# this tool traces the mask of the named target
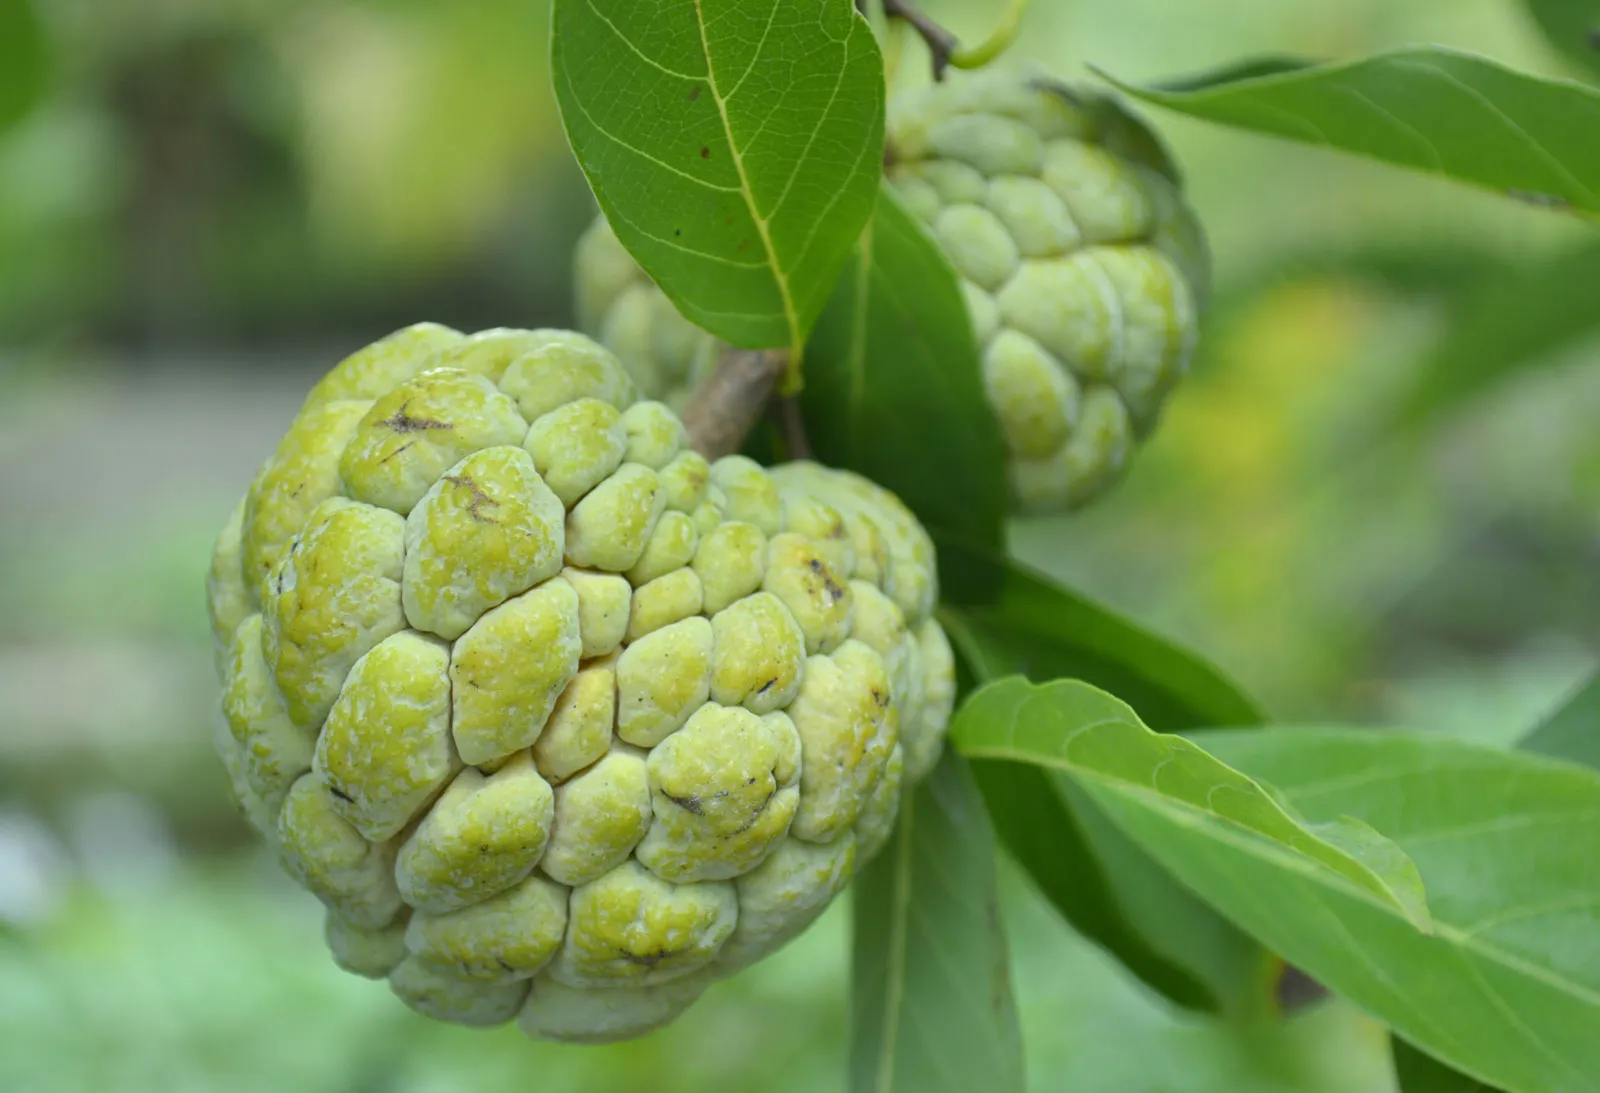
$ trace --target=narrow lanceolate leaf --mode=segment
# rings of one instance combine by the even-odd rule
[[[1179,81],[1150,86],[1117,85],[1135,97],[1214,122],[1330,148],[1488,188],[1531,204],[1600,215],[1600,91],[1575,82],[1542,78],[1514,70],[1483,57],[1436,47],[1415,47],[1334,65],[1270,58]]]
[[[799,346],[822,308],[840,268],[872,212],[883,152],[884,83],[881,57],[869,26],[848,0],[556,0],[553,17],[552,64],[555,87],[569,141],[617,237],[687,317],[722,338],[745,347]]]
[[[1600,674],[1598,674],[1562,703],[1560,707],[1520,742],[1519,746],[1528,751],[1582,763],[1600,770]]]
[[[980,763],[973,770],[1003,845],[1053,907],[1078,933],[1104,948],[1145,984],[1179,1006],[1200,1011],[1255,1015],[1273,1004],[1272,958],[1260,945],[1187,890],[1106,818],[1095,802],[1063,773],[1021,763]],[[1012,602],[1028,611],[1038,608],[1035,627],[999,614],[974,622],[958,609],[945,608],[944,620],[968,673],[977,684],[992,682],[1021,668],[1013,652],[1020,649],[1038,654],[1024,659],[1041,683],[1096,662],[1047,652],[1056,643],[1070,650],[1087,629],[1072,609],[1080,601],[1040,578],[1031,578]],[[1207,668],[1190,677],[1176,670],[1150,686],[1171,685],[1172,691],[1152,695],[1152,703],[1167,712],[1169,729],[1192,728],[1223,718],[1237,724],[1254,720],[1253,706],[1226,681]],[[1155,669],[1190,656],[1135,629],[1138,640],[1125,647],[1130,659],[1142,655]],[[1107,612],[1089,616],[1108,624],[1108,633],[1121,633],[1125,623]],[[1185,690],[1185,678],[1207,680],[1212,685]]]
[[[839,280],[806,350],[806,385],[802,400],[810,439],[821,461],[861,472],[898,494],[930,528],[946,530],[986,549],[1002,549],[1006,494],[1002,442],[983,389],[977,345],[955,274],[942,252],[890,190],[881,192],[875,216]]]
[[[1451,308],[1446,335],[1421,367],[1418,382],[1400,411],[1401,423],[1413,427],[1423,426],[1524,371],[1551,361],[1563,350],[1600,334],[1600,306],[1596,299],[1596,285],[1600,285],[1600,244],[1588,244],[1539,263],[1499,269],[1459,296]],[[1596,113],[1595,140],[1600,143],[1600,115]]]
[[[930,777],[905,801],[896,831],[877,858],[858,875],[853,886],[854,919],[850,1065],[852,1093],[1021,1093],[1024,1086],[1020,1035],[1011,981],[1008,950],[999,911],[993,834],[965,761],[948,751]]]
[[[963,755],[972,761],[1026,763],[1067,774],[1109,812],[1111,817],[1148,847],[1150,833],[1203,844],[1345,892],[1397,915],[1421,932],[1431,928],[1419,877],[1402,852],[1352,819],[1332,839],[1316,832],[1286,811],[1268,791],[1182,737],[1155,733],[1125,703],[1092,686],[1071,679],[1038,685],[1014,677],[981,688],[968,699],[952,726],[951,738]]]
[[[1526,0],[1526,6],[1551,43],[1593,77],[1600,77],[1600,6],[1592,0]]]
[[[1210,752],[1280,792],[1291,806],[1312,821],[1357,820],[1384,836],[1414,863],[1426,886],[1432,928],[1426,931],[1388,902],[1217,844],[1192,832],[1177,832],[1128,810],[1112,813],[1135,838],[1199,893],[1292,962],[1392,1026],[1399,1035],[1474,1080],[1515,1093],[1593,1093],[1600,1090],[1600,812],[1600,775],[1579,766],[1469,744],[1445,737],[1370,729],[1283,729],[1203,734],[1199,739]]]
[[[1498,1090],[1462,1073],[1433,1057],[1419,1050],[1396,1036],[1392,1041],[1396,1077],[1401,1093],[1501,1093]]]
[[[963,541],[936,533],[947,628],[953,640],[969,656],[983,681],[1017,673],[1039,682],[1060,678],[1079,679],[1114,693],[1136,707],[1147,724],[1161,731],[1176,732],[1206,726],[1245,726],[1261,723],[1261,711],[1245,693],[1210,662],[1099,604],[1014,561],[970,548]]]

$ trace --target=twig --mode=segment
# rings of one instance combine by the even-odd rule
[[[911,25],[925,42],[930,52],[934,80],[942,80],[948,68],[975,69],[990,63],[1011,47],[1017,38],[1023,16],[1028,6],[1028,0],[1012,0],[998,25],[985,41],[974,47],[964,48],[956,37],[921,11],[912,0],[883,0],[883,9],[886,19],[899,19]]]
[[[787,460],[810,460],[815,457],[805,431],[804,421],[799,399],[795,397],[781,397],[773,402],[772,414],[784,447]]]
[[[708,459],[715,459],[738,451],[752,428],[760,418],[779,379],[787,369],[789,354],[783,350],[751,350],[727,349],[712,375],[700,386],[684,409],[682,417],[693,447]]]
[[[930,52],[934,79],[942,80],[949,65],[952,53],[959,49],[959,42],[954,35],[934,21],[909,0],[881,0],[885,18],[902,20],[913,27],[926,44]]]

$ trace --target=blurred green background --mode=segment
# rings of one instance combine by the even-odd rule
[[[569,249],[592,209],[559,127],[545,67],[546,4],[535,1],[0,0],[0,1090],[19,1093],[226,1090],[390,1091],[567,1089],[827,1090],[841,1087],[846,1038],[847,913],[841,906],[776,959],[713,991],[668,1032],[622,1048],[562,1048],[424,1022],[374,984],[338,973],[321,950],[319,913],[245,837],[208,746],[214,699],[201,580],[212,536],[314,376],[355,346],[422,317],[466,328],[569,323]],[[1391,422],[1422,376],[1456,363],[1445,339],[1464,311],[1518,345],[1515,294],[1497,311],[1496,277],[1513,286],[1596,234],[1562,217],[1375,165],[1162,117],[1216,245],[1219,289],[1196,370],[1125,487],[1086,515],[1016,528],[1023,557],[1212,656],[1287,719],[1390,721],[1492,740],[1510,741],[1594,666],[1600,634],[1600,336],[1531,351],[1514,377],[1402,430]],[[1173,1013],[1071,932],[1007,872],[1032,1088],[1097,1093],[1386,1091],[1393,1085],[1381,1030],[1337,1001],[1312,1008],[1280,1028],[1231,1028]],[[1544,74],[1565,70],[1513,0],[1034,0],[1020,51],[1075,74],[1087,60],[1134,80],[1178,74],[1265,50],[1341,58],[1419,40],[1473,49]],[[968,41],[986,33],[1000,0],[926,5]],[[923,79],[921,47],[906,44],[897,77]]]

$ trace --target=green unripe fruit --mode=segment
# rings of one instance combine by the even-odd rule
[[[688,448],[684,426],[665,404],[642,400],[616,357],[594,341],[562,331],[490,331],[470,338],[427,324],[397,333],[341,362],[317,387],[220,535],[206,582],[224,689],[216,744],[241,809],[298,881],[327,906],[326,944],[340,968],[387,982],[407,1005],[438,1019],[482,1026],[519,1019],[533,1036],[594,1043],[638,1035],[673,1019],[711,983],[769,955],[817,917],[888,836],[902,791],[936,762],[949,716],[955,668],[932,612],[936,583],[932,542],[893,495],[853,475],[805,463],[765,469],[739,456],[710,463]]]
[[[982,378],[1005,445],[1012,506],[1020,514],[1040,514],[1074,509],[1095,499],[1122,476],[1138,444],[1154,429],[1166,400],[1186,371],[1210,277],[1209,255],[1200,225],[1184,202],[1172,162],[1152,130],[1105,92],[1024,72],[958,73],[894,99],[888,111],[886,181],[925,225],[957,271],[981,352]],[[712,336],[690,325],[631,259],[601,218],[578,244],[576,268],[580,323],[614,350],[649,396],[680,405],[712,368],[721,348]]]

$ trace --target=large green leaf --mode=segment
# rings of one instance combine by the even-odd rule
[[[1392,1041],[1396,1076],[1401,1093],[1499,1093],[1495,1089],[1457,1071],[1435,1058],[1419,1050],[1396,1036]]]
[[[1062,774],[1024,764],[984,763],[974,769],[997,831],[1007,850],[1060,915],[1080,933],[1112,954],[1145,984],[1178,1005],[1195,1010],[1256,1014],[1271,1003],[1270,954],[1177,882],[1106,819],[1094,802]],[[1106,673],[1099,657],[1075,654],[1085,637],[1122,635],[1122,643],[1101,642],[1122,650],[1133,668],[1169,669],[1186,662],[1196,671],[1168,671],[1165,679],[1151,678],[1145,694],[1168,712],[1168,728],[1191,728],[1224,720],[1243,724],[1257,719],[1252,705],[1220,675],[1182,650],[1166,644],[1045,579],[1013,567],[1010,591],[989,615],[947,608],[944,621],[974,682],[983,683],[1029,668],[1039,683],[1064,675],[1128,682],[1126,673]],[[1158,701],[1148,689],[1168,687]],[[1011,619],[1008,608],[1022,608],[1022,617]],[[1017,649],[1031,654],[1018,662]]]
[[[1469,744],[1446,737],[1359,729],[1286,729],[1203,734],[1207,750],[1274,788],[1313,822],[1352,817],[1380,832],[1409,856],[1425,881],[1433,928],[1426,931],[1385,901],[1318,876],[1285,869],[1195,835],[1154,824],[1130,809],[1112,815],[1165,865],[1227,914],[1293,962],[1395,1028],[1405,1038],[1479,1081],[1520,1093],[1594,1093],[1600,1086],[1600,776],[1582,767]]]
[[[1487,58],[1437,47],[1413,47],[1346,63],[1320,64],[1278,57],[1252,61],[1221,71],[1154,86],[1117,85],[1143,100],[1226,125],[1327,147],[1488,188],[1528,203],[1600,214],[1600,91],[1574,82],[1541,78],[1510,69]]]
[[[553,17],[551,68],[568,140],[618,238],[685,315],[702,327],[739,346],[799,346],[819,314],[850,249],[871,214],[881,169],[885,94],[881,57],[871,29],[849,0],[665,0],[647,5],[626,0],[556,0]]]
[[[1575,761],[1600,770],[1600,674],[1596,674],[1553,713],[1520,742],[1519,746],[1528,751]]]
[[[32,0],[0,0],[0,134],[4,132],[28,113],[45,89],[48,69],[46,40]]]
[[[1260,724],[1263,716],[1253,701],[1208,661],[1015,561],[996,557],[936,532],[945,603],[943,618],[954,642],[963,650],[980,679],[990,680],[1018,673],[1040,682],[1067,676],[1096,685],[1134,704],[1151,727],[1171,733],[1204,726]]]
[[[802,397],[810,441],[823,462],[856,470],[898,494],[930,528],[957,531],[966,541],[997,551],[1003,542],[1006,495],[1002,442],[984,393],[976,343],[955,273],[943,253],[889,189],[882,190],[874,218],[841,276],[806,350],[806,386]]]
[[[1568,57],[1588,70],[1590,74],[1600,76],[1600,7],[1592,0],[1526,0],[1526,6],[1551,42]]]
[[[1418,382],[1400,411],[1403,424],[1421,426],[1526,368],[1546,361],[1565,347],[1600,333],[1600,305],[1595,291],[1600,282],[1600,244],[1589,244],[1533,266],[1503,267],[1461,294],[1451,310],[1447,333],[1421,368]],[[1596,132],[1600,142],[1600,113],[1597,109]]]
[[[895,833],[880,855],[859,874],[852,888],[854,923],[850,1063],[853,1093],[1020,1093],[1023,1087],[1022,1051],[996,879],[994,835],[965,761],[948,751],[929,778],[905,800]]]

